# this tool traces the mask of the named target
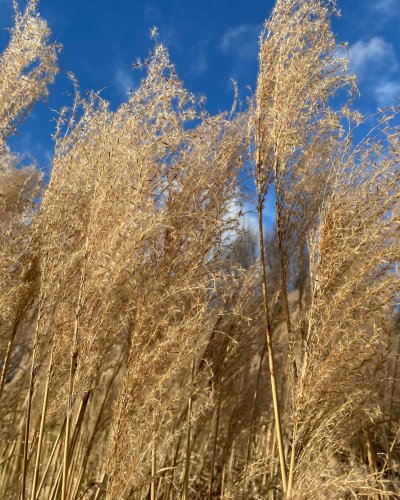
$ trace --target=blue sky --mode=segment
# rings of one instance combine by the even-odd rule
[[[59,62],[61,70],[46,102],[38,104],[11,142],[12,149],[36,158],[43,168],[48,169],[52,152],[51,134],[54,130],[54,110],[71,103],[71,86],[64,73],[71,70],[78,78],[82,91],[103,89],[103,96],[115,107],[124,100],[128,89],[137,85],[141,74],[130,69],[137,57],[145,58],[154,43],[150,39],[150,28],[154,25],[159,28],[159,38],[168,48],[179,75],[191,91],[207,97],[207,107],[211,113],[230,108],[233,97],[231,78],[238,80],[242,96],[246,95],[248,85],[254,89],[257,71],[258,38],[263,21],[268,15],[274,2],[269,0],[91,0],[40,0],[39,11],[48,22],[53,34],[53,40],[64,45]],[[342,17],[332,23],[339,41],[348,41],[350,45],[351,66],[359,78],[361,97],[357,105],[363,112],[371,112],[378,106],[394,104],[400,90],[400,0],[341,0]],[[11,0],[0,0],[0,48],[4,49],[8,36],[6,29],[12,25]]]

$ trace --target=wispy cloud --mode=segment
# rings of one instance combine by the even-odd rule
[[[387,72],[392,72],[398,69],[398,63],[395,51],[392,44],[377,36],[373,36],[370,40],[366,41],[360,40],[351,46],[349,51],[350,61],[350,69],[357,75],[360,80],[372,76],[370,75],[383,69]]]
[[[400,97],[400,83],[395,81],[389,80],[385,80],[387,81],[382,81],[377,84],[374,90],[375,97],[379,105],[382,106],[392,105],[396,103],[396,102]]]
[[[230,28],[224,33],[220,43],[220,48],[224,54],[235,57],[248,60],[253,60],[257,58],[258,50],[258,40],[261,29],[261,25],[257,24],[256,25],[250,24],[243,24],[238,26]]]
[[[399,71],[400,65],[393,44],[378,36],[375,36],[366,41],[360,40],[351,46],[349,51],[350,63],[350,70],[356,74],[361,84],[370,94],[376,101],[379,106],[383,106],[395,104],[397,98],[400,94]]]
[[[400,13],[400,4],[399,0],[373,0],[370,4],[370,9],[375,12],[378,12],[386,16],[392,16],[396,15]]]
[[[132,72],[127,69],[120,64],[116,69],[114,83],[119,92],[125,97],[132,90],[136,87],[136,84]]]
[[[155,18],[159,19],[161,16],[161,12],[159,8],[156,4],[152,2],[147,2],[144,6],[143,10],[145,15],[148,19],[154,20]]]
[[[199,76],[205,73],[208,67],[208,63],[205,49],[204,44],[198,44],[198,46],[194,48],[194,55],[191,62],[190,69],[191,73]]]
[[[44,145],[41,141],[34,137],[31,131],[23,131],[22,133],[12,137],[11,144],[12,151],[18,155],[20,164],[23,165],[37,164],[46,171],[50,166],[53,154],[49,147]]]

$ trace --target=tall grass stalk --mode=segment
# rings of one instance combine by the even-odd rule
[[[274,418],[279,455],[280,471],[282,479],[282,485],[284,493],[286,493],[287,487],[287,472],[284,448],[282,427],[278,393],[277,388],[277,380],[272,340],[272,334],[269,309],[268,298],[267,278],[264,249],[264,234],[262,188],[259,181],[257,184],[258,191],[257,196],[258,201],[257,206],[260,253],[261,278],[262,284],[266,342],[269,365],[271,389],[272,394]],[[258,163],[257,169],[259,172],[261,168]]]

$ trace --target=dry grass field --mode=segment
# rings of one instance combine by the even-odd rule
[[[17,11],[8,46],[0,56],[0,499],[38,500],[129,499],[135,500],[368,499],[400,498],[400,316],[398,310],[400,243],[400,134],[397,108],[380,109],[371,117],[355,112],[357,88],[344,50],[338,47],[329,22],[337,7],[329,0],[278,0],[260,35],[258,83],[254,96],[244,105],[238,95],[230,113],[210,116],[201,100],[184,88],[164,46],[155,41],[154,49],[142,66],[142,83],[115,112],[98,93],[80,96],[78,82],[71,76],[75,92],[72,108],[59,111],[50,181],[46,183],[36,165],[21,168],[7,141],[36,101],[46,96],[58,70],[57,53],[46,23],[38,14],[35,1],[30,0],[24,12]],[[259,230],[246,231],[240,206],[253,206]],[[274,227],[266,227],[266,198],[275,199]]]

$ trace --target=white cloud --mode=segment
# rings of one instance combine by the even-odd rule
[[[390,80],[382,81],[375,87],[374,91],[375,97],[377,101],[380,106],[394,105],[400,97],[400,83]]]
[[[400,94],[400,78],[398,78],[399,62],[393,44],[384,40],[382,37],[375,36],[366,41],[360,40],[351,46],[349,50],[350,62],[350,70],[355,73],[360,81],[365,83],[367,89],[375,99],[379,106],[393,105]],[[380,2],[382,9],[384,4],[388,8],[390,2]]]
[[[243,24],[236,27],[229,28],[224,34],[220,44],[220,48],[224,54],[250,60],[256,59],[258,52],[258,41],[261,30],[261,25]]]
[[[118,66],[116,70],[114,82],[116,86],[120,92],[122,94],[126,97],[130,90],[134,89],[136,85],[131,71],[128,70],[121,66]]]
[[[359,40],[349,48],[350,64],[350,70],[356,74],[360,80],[364,78],[369,78],[379,71],[392,72],[397,70],[399,66],[395,52],[392,44],[377,36],[373,36],[370,40],[366,41]]]

